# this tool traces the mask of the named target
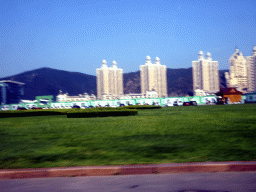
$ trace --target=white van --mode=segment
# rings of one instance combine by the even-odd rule
[[[4,105],[1,109],[2,111],[6,111],[9,110],[9,106],[8,105]]]

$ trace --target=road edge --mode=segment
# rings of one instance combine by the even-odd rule
[[[109,166],[94,166],[72,167],[43,168],[12,169],[4,169],[0,170],[0,179],[13,179],[36,178],[64,177],[90,176],[106,176],[123,175],[146,174],[164,174],[185,173],[189,173],[218,172],[237,172],[252,171],[256,171],[256,162],[252,161],[246,162],[239,161],[235,162],[213,162],[191,163],[182,163],[164,164],[136,165],[131,165]]]

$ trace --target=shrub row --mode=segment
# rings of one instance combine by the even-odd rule
[[[22,117],[37,116],[41,116],[58,115],[64,115],[67,113],[65,112],[49,110],[25,110],[23,111],[1,111],[0,114],[0,118],[15,117]]]
[[[133,105],[129,106],[122,107],[122,108],[133,109],[161,109],[162,107],[161,106],[147,105]]]
[[[137,115],[138,113],[138,111],[133,109],[134,110],[130,109],[116,110],[105,110],[99,109],[101,110],[87,110],[75,111],[67,112],[67,117],[70,118],[82,118],[99,117],[116,116],[122,116]]]
[[[115,108],[109,107],[92,108],[88,109],[57,109],[37,110],[30,110],[10,111],[0,111],[0,118],[15,117],[20,117],[39,116],[60,115],[68,115],[68,117],[75,116],[87,117],[110,116],[120,116],[135,115],[138,113],[137,109],[160,109],[161,107],[162,106],[146,105],[133,105],[131,106],[119,107]]]
[[[77,111],[81,110],[82,111],[117,111],[124,110],[124,108],[122,107],[96,107],[94,108],[90,108],[82,109],[78,109]]]

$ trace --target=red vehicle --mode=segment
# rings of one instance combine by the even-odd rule
[[[189,102],[185,102],[184,101],[183,106],[190,106],[190,103]]]
[[[28,110],[24,107],[18,107],[17,110]]]
[[[185,102],[184,101],[183,106],[197,106],[197,102],[195,101],[191,101],[189,102]]]

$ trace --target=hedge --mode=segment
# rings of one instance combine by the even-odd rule
[[[17,117],[22,117],[37,116],[41,116],[58,115],[64,115],[67,113],[63,111],[64,112],[53,110],[21,110],[19,111],[1,111],[0,114],[0,118]]]
[[[117,110],[113,109],[115,110],[88,110],[72,112],[67,112],[67,117],[70,118],[82,118],[99,117],[116,116],[122,116],[137,115],[138,113],[138,111],[133,109],[132,111],[131,109],[129,110],[125,109],[121,110]]]
[[[138,113],[137,109],[160,109],[161,107],[162,106],[144,105],[131,105],[133,106],[115,107],[117,108],[107,107],[94,108],[80,109],[52,109],[28,110],[4,111],[0,111],[0,118],[15,117],[20,117],[39,116],[60,115],[66,115],[66,113],[68,117],[74,117],[78,116],[85,117],[94,117],[115,116],[122,116],[135,115]]]
[[[131,105],[129,106],[125,106],[120,108],[131,109],[161,109],[162,107],[161,106],[147,105]]]

